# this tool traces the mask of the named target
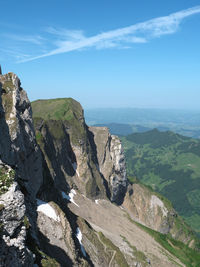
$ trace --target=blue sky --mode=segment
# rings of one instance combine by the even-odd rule
[[[184,109],[200,109],[200,2],[195,0],[170,0],[166,1],[154,0],[59,0],[9,0],[11,1],[1,0],[0,35],[0,62],[4,73],[10,71],[15,72],[21,79],[23,88],[27,91],[30,100],[47,98],[72,97],[81,102],[84,108],[103,107],[140,107]]]

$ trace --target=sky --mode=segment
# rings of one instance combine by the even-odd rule
[[[162,108],[173,109],[195,109],[200,110],[200,2],[195,0],[170,0],[166,1],[154,0],[42,0],[0,0],[1,13],[0,20],[0,62],[3,73],[14,72],[19,76],[23,87],[27,92],[30,100],[68,97],[73,98],[80,102],[85,109],[91,108],[118,107]]]

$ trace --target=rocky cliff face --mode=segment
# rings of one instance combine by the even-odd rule
[[[33,264],[33,255],[29,250],[26,244],[27,233],[26,228],[25,221],[32,223],[33,230],[36,225],[32,220],[36,214],[34,210],[34,198],[42,182],[42,164],[40,151],[36,141],[33,127],[31,107],[25,91],[21,88],[19,79],[12,72],[5,75],[0,75],[0,127],[1,131],[0,148],[0,176],[1,180],[0,199],[0,219],[1,229],[0,233],[1,237],[0,242],[0,266],[28,266]]]
[[[16,182],[14,182],[10,187],[8,191],[4,195],[0,196],[0,205],[2,209],[0,212],[1,227],[2,227],[0,235],[0,266],[32,266],[34,261],[33,256],[26,245],[26,241],[27,235],[26,227],[24,223],[26,218],[28,220],[26,216],[26,208],[24,196]]]
[[[85,123],[82,108],[79,103],[72,99],[56,99],[57,104],[62,111],[61,106],[71,106],[72,114],[66,114],[61,117],[52,112],[47,119],[46,115],[50,105],[49,101],[37,101],[32,104],[37,138],[48,166],[53,180],[59,190],[67,192],[71,187],[78,188],[80,192],[89,197],[96,198],[110,198],[112,202],[121,203],[125,194],[127,185],[127,181],[124,156],[121,143],[118,137],[110,135],[107,128],[93,127],[88,128]]]
[[[110,134],[108,128],[104,127],[90,127],[89,129],[94,137],[94,141],[95,149],[96,150],[99,169],[102,174],[105,178],[109,187],[111,196],[110,197],[111,201],[118,203],[116,204],[121,204],[125,195],[127,188],[128,181],[127,180],[126,172],[125,159],[120,139],[116,136]]]
[[[1,160],[14,167],[18,178],[18,182],[22,181],[23,184],[31,195],[35,195],[40,187],[42,180],[42,165],[41,156],[35,137],[35,132],[33,126],[31,106],[26,93],[21,87],[18,77],[14,73],[9,73],[4,75],[0,75],[0,92],[1,96],[0,103],[0,125],[3,138],[0,141]]]
[[[174,209],[171,204],[167,199],[156,193],[151,191],[144,185],[135,183],[135,184],[129,186],[126,195],[124,199],[123,206],[129,213],[132,218],[136,221],[148,227],[161,233],[166,234],[171,233],[172,237],[183,242],[191,247],[195,247],[195,237],[191,229],[187,226]]]
[[[149,235],[135,224],[131,218],[161,232],[168,232],[165,222],[168,217],[168,211],[165,206],[156,196],[149,196],[148,190],[143,190],[139,187],[128,187],[123,150],[118,137],[110,135],[107,128],[93,127],[87,127],[84,120],[83,111],[79,103],[72,99],[59,99],[33,102],[33,108],[35,131],[33,126],[31,105],[25,92],[21,87],[20,82],[15,74],[11,73],[4,75],[0,75],[0,127],[1,132],[0,147],[0,267],[15,266],[35,266],[139,266],[143,267],[150,266],[184,266],[177,257],[163,247]]]

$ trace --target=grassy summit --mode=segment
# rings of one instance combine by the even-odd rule
[[[45,120],[65,120],[69,121],[74,119],[75,118],[83,118],[83,111],[81,106],[80,103],[71,98],[57,98],[59,99],[41,100],[37,100],[31,103],[33,111],[33,116],[36,117],[40,117],[44,119]]]
[[[73,139],[71,141],[75,144],[81,140],[83,140],[85,136],[83,110],[80,103],[71,98],[57,98],[59,99],[41,100],[37,100],[31,103],[33,112],[33,115],[35,126],[41,118],[44,120],[52,134],[56,139],[62,138],[63,134],[64,134],[63,129],[63,123],[67,127],[72,134]],[[36,136],[39,138],[41,136]]]
[[[135,177],[158,192],[162,194],[168,198],[179,213],[196,232],[200,233],[200,140],[194,139],[170,132],[160,132],[157,130],[153,130],[148,132],[132,134],[122,138],[126,156],[128,176]]]

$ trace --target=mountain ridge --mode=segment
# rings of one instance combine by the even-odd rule
[[[1,171],[0,182],[6,181],[5,187],[0,194],[0,266],[114,266],[153,266],[158,267],[163,264],[167,267],[176,266],[194,266],[200,259],[198,250],[193,241],[193,235],[189,235],[187,240],[182,240],[185,244],[172,238],[168,232],[166,236],[147,227],[143,229],[141,224],[133,220],[134,214],[129,208],[130,204],[125,205],[126,193],[134,201],[135,194],[133,184],[128,187],[123,150],[119,138],[110,134],[107,128],[89,127],[85,124],[82,108],[78,102],[71,99],[66,101],[75,106],[55,114],[58,110],[42,102],[41,107],[33,105],[34,128],[32,117],[31,105],[15,74],[0,75],[0,90],[1,94],[0,103],[0,125],[2,132],[0,147]],[[156,214],[161,223],[167,218],[168,211],[163,201],[152,198],[157,200],[151,203],[148,209],[152,214]],[[161,205],[165,212],[161,214],[158,209]],[[149,202],[144,193],[144,201]],[[67,114],[66,118],[62,119],[63,114]],[[142,207],[137,201],[137,208]],[[4,104],[9,102],[9,108]],[[40,117],[37,112],[40,108]],[[143,197],[138,191],[138,196]],[[49,114],[48,108],[53,114]],[[14,170],[15,176],[11,175]],[[7,173],[8,168],[11,172]],[[64,100],[55,100],[59,102]]]

